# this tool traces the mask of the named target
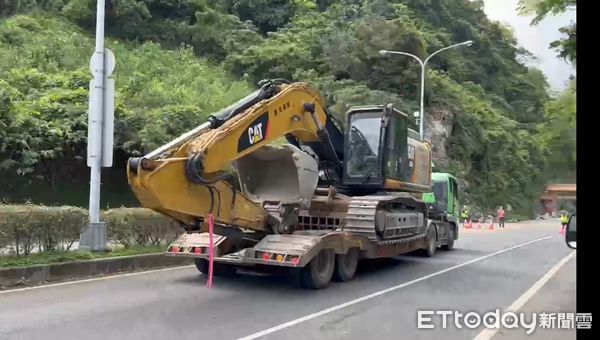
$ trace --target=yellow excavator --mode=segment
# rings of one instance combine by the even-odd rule
[[[214,216],[215,275],[224,275],[246,266],[272,266],[287,267],[300,278],[303,287],[318,289],[326,287],[332,279],[347,281],[354,276],[358,260],[366,258],[388,257],[416,250],[433,257],[437,247],[447,244],[452,226],[428,219],[427,205],[421,200],[422,194],[431,191],[431,149],[428,143],[420,140],[418,133],[409,128],[408,116],[389,104],[352,107],[347,112],[345,125],[328,114],[319,93],[304,83],[276,79],[263,81],[259,90],[209,117],[208,121],[142,157],[129,159],[127,169],[129,184],[142,205],[177,220],[186,231],[165,252],[170,256],[193,256],[200,272],[207,273],[209,256],[208,215]]]

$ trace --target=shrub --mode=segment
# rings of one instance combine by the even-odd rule
[[[108,210],[104,213],[103,217],[108,223],[108,237],[115,240],[124,246],[129,247],[133,245],[157,245],[164,241],[168,242],[177,237],[183,230],[172,219],[148,209],[140,208],[117,208]]]
[[[88,214],[85,209],[68,206],[49,207],[41,205],[24,204],[22,205],[0,205],[0,250],[10,246],[16,255],[28,255],[36,248],[40,252],[67,251],[71,249],[74,243],[79,240],[82,229],[87,223]],[[120,208],[104,211],[103,218],[108,224],[108,238],[116,241],[127,248],[136,245],[155,245],[173,240],[183,230],[171,219],[148,209],[140,208]]]
[[[0,247],[12,246],[17,255],[29,255],[36,245],[39,251],[69,250],[75,241],[79,239],[81,229],[87,218],[87,212],[83,209],[69,206],[51,207],[40,205],[26,204],[22,205],[0,205]]]

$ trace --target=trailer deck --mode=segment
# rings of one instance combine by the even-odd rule
[[[312,258],[323,249],[331,249],[337,254],[346,254],[350,248],[358,248],[360,252],[359,259],[370,259],[384,257],[390,257],[409,252],[426,246],[426,234],[396,240],[380,241],[373,241],[365,236],[343,231],[305,230],[284,235],[279,234],[267,235],[253,247],[246,248],[230,254],[222,254],[218,246],[226,240],[226,236],[214,235],[214,246],[215,250],[214,261],[239,266],[268,265],[290,267],[302,267],[309,263]],[[169,256],[182,256],[209,259],[209,233],[185,233],[169,246],[165,254]]]

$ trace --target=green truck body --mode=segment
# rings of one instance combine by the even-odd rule
[[[458,183],[457,178],[448,173],[432,173],[432,182],[433,192],[423,194],[423,200],[428,207],[428,218],[438,226],[438,238],[441,241],[453,241],[451,239],[457,240],[458,236],[459,214],[460,206],[458,194]]]
[[[432,173],[433,192],[427,193],[423,195],[423,199],[426,204],[430,206],[430,214],[432,207],[435,213],[444,213],[458,219],[460,207],[458,196],[457,178],[447,173]]]

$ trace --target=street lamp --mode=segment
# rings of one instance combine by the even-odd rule
[[[114,54],[104,46],[105,16],[106,2],[112,7],[112,0],[97,0],[96,23],[96,39],[95,50],[90,61],[90,70],[93,76],[89,84],[88,130],[87,149],[87,164],[90,169],[89,222],[80,235],[79,248],[94,251],[103,251],[107,249],[106,228],[106,223],[100,220],[100,197],[101,167],[112,167],[113,157],[114,111],[114,94],[115,82],[112,76],[116,63]]]
[[[418,61],[421,67],[421,75],[420,98],[420,131],[419,131],[421,140],[424,140],[424,129],[423,125],[424,117],[424,95],[425,73],[427,62],[435,55],[445,50],[457,47],[464,46],[469,46],[473,44],[473,41],[469,40],[464,42],[448,46],[440,49],[436,51],[430,55],[423,61],[415,55],[405,52],[384,50],[380,50],[379,54],[383,56],[387,56],[392,54],[403,55],[411,57]]]

